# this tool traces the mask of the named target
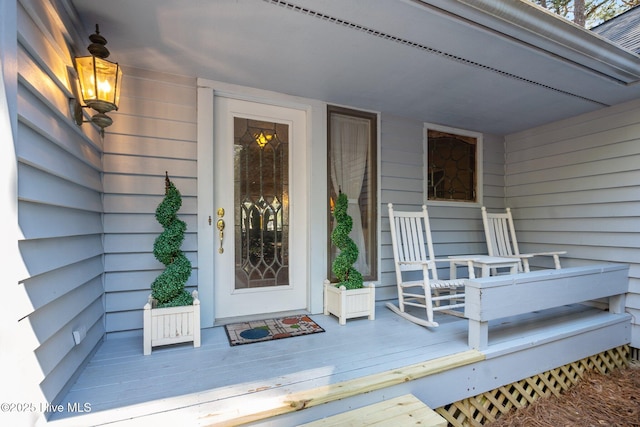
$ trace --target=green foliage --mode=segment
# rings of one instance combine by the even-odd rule
[[[640,4],[640,0],[529,0],[577,24],[587,28],[591,28],[604,22]]]
[[[158,222],[163,226],[164,230],[156,239],[154,243],[153,252],[157,260],[164,264],[166,268],[154,281],[151,286],[152,296],[157,302],[157,307],[170,307],[188,305],[193,304],[193,298],[184,288],[186,282],[191,275],[192,267],[190,262],[181,250],[187,224],[176,216],[182,204],[181,194],[169,179],[167,174],[165,180],[166,184],[164,200],[157,207],[155,215]]]
[[[336,201],[334,211],[334,215],[337,224],[331,235],[332,241],[335,246],[340,249],[340,253],[334,261],[332,265],[332,270],[339,281],[337,287],[343,286],[347,289],[357,289],[363,287],[363,276],[353,266],[358,257],[359,251],[356,244],[349,236],[352,228],[353,222],[352,218],[347,214],[348,200],[346,194],[340,193]]]

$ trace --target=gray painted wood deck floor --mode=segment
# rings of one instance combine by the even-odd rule
[[[148,414],[199,405],[206,402],[239,397],[266,390],[284,394],[374,374],[468,350],[467,341],[467,321],[456,317],[438,314],[436,320],[442,324],[437,329],[428,329],[411,323],[378,304],[375,322],[365,318],[349,320],[346,326],[340,326],[334,316],[315,315],[311,316],[326,332],[305,336],[233,347],[229,345],[224,328],[218,327],[202,330],[202,346],[195,349],[189,344],[155,349],[150,356],[142,355],[142,337],[107,339],[100,347],[63,400],[62,405],[90,403],[92,413],[79,416],[65,412],[52,416],[51,425],[95,425]],[[532,315],[504,319],[491,326],[490,345],[508,346],[509,341],[521,339],[530,330],[551,327],[557,323],[558,316],[578,319],[594,309],[580,306],[567,306]]]

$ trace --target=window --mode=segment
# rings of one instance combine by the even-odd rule
[[[330,234],[335,225],[332,213],[333,205],[340,191],[346,194],[349,200],[348,212],[353,220],[353,227],[350,236],[359,248],[359,257],[354,266],[363,276],[365,280],[372,281],[377,279],[377,115],[338,107],[328,106],[328,187],[329,231],[328,242],[329,254],[328,277],[335,281],[336,279],[331,270],[331,266],[337,254],[336,249],[331,242]]]
[[[426,124],[424,128],[425,134],[425,192],[427,201],[460,202],[480,203],[482,183],[482,135],[478,133]]]

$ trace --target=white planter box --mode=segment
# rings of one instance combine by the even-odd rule
[[[193,347],[200,347],[201,340],[200,335],[200,304],[197,291],[193,291],[193,305],[176,307],[154,308],[155,302],[149,295],[149,302],[144,306],[143,329],[143,337],[144,355],[150,355],[153,347],[193,341]]]
[[[338,288],[327,280],[324,281],[324,315],[332,314],[339,318],[340,325],[345,325],[347,319],[368,316],[369,320],[375,320],[375,288],[373,283],[365,284],[363,288],[347,290],[344,287]]]

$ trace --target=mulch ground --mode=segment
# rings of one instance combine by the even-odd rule
[[[495,422],[486,425],[492,427],[520,426],[525,427],[640,427],[640,362],[633,360],[627,368],[618,369],[606,375],[593,372],[587,374],[580,382],[570,389],[562,393],[560,397],[552,396],[540,399],[525,408],[515,410],[503,415]]]

